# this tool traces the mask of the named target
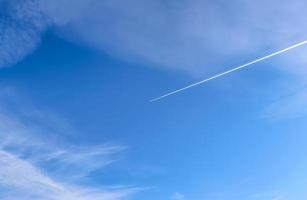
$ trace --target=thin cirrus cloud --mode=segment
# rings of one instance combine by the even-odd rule
[[[267,200],[267,199],[272,200],[283,200],[288,199],[278,191],[272,191],[270,192],[265,192],[253,194],[248,197],[248,199],[253,200],[262,200],[266,199]]]
[[[214,73],[225,70],[225,64],[232,65],[245,62],[247,56],[251,59],[304,40],[307,38],[307,21],[304,8],[305,0],[294,0],[280,4],[278,0],[267,1],[263,0],[258,1],[236,0],[226,6],[223,1],[204,1],[198,0],[174,2],[147,0],[143,1],[133,0],[121,1],[77,0],[73,3],[69,0],[48,1],[38,0],[13,1],[1,0],[0,5],[4,9],[0,9],[0,67],[11,66],[21,60],[35,50],[40,44],[42,34],[49,29],[55,29],[57,34],[68,40],[79,43],[110,54],[115,57],[136,63],[183,71],[198,76],[202,75],[206,72]],[[296,77],[298,81],[304,80],[306,76],[306,47],[290,54],[281,56],[274,61],[280,61],[275,64],[276,68]]]
[[[12,114],[5,102],[11,99],[6,97],[9,93],[12,97],[11,89],[5,89],[1,88],[0,97],[0,178],[0,198],[6,200],[91,200],[119,200],[124,199],[140,190],[140,188],[125,186],[104,186],[97,184],[82,184],[82,182],[90,180],[91,174],[114,162],[117,154],[123,151],[126,147],[117,145],[85,146],[75,145],[68,141],[66,142],[61,141],[57,142],[53,141],[49,134],[45,134],[47,129],[42,126],[33,126],[28,121],[24,121],[20,114]],[[48,142],[43,139],[48,137]],[[44,115],[48,115],[47,111]]]
[[[283,48],[307,39],[307,21],[304,8],[305,0],[294,0],[280,4],[278,0],[267,1],[263,0],[258,1],[236,0],[226,6],[223,1],[203,1],[199,0],[171,2],[148,0],[143,1],[133,0],[121,1],[77,0],[73,3],[69,0],[48,1],[38,0],[13,1],[1,0],[0,6],[7,9],[0,9],[0,68],[13,65],[34,51],[41,42],[41,37],[46,30],[53,29],[60,37],[107,53],[115,57],[135,63],[167,69],[180,70],[199,77],[203,77],[225,70],[225,67],[232,65],[234,66],[260,56],[266,55],[275,50]],[[280,56],[274,60],[275,70],[283,72],[288,76],[294,77],[293,82],[288,84],[301,86],[306,77],[306,48],[300,48],[286,55]],[[274,93],[270,95],[280,96],[285,94]],[[288,108],[293,103],[289,101]]]
[[[295,0],[291,2],[280,4],[275,0],[268,2],[263,0],[255,2],[243,0],[237,0],[226,6],[220,1],[205,1],[195,0],[191,1],[171,2],[147,0],[143,1],[131,0],[123,2],[118,0],[112,1],[101,1],[93,0],[89,2],[78,1],[78,6],[73,6],[63,0],[58,4],[47,2],[44,7],[48,16],[55,22],[61,25],[59,33],[65,37],[65,30],[69,33],[70,39],[109,53],[113,55],[133,62],[146,63],[153,63],[157,66],[186,71],[193,74],[201,74],[205,71],[214,71],[220,63],[231,62],[230,58],[236,58],[253,55],[257,57],[275,49],[279,49],[301,41],[306,40],[306,18],[303,14],[304,0]],[[292,62],[290,57],[285,57],[283,61]],[[67,10],[71,12],[59,12],[58,10]],[[301,63],[307,62],[304,58]],[[74,33],[73,39],[70,34]],[[294,71],[298,70],[288,69]]]
[[[74,181],[80,181],[94,169],[100,169],[107,163],[98,161],[103,160],[106,153],[110,154],[115,153],[107,149],[101,149],[84,153],[76,151],[69,153],[65,149],[61,149],[61,153],[57,154],[50,150],[46,150],[38,144],[34,144],[28,141],[24,141],[18,144],[12,143],[12,139],[11,142],[3,142],[6,144],[1,146],[0,155],[0,189],[6,191],[0,194],[1,199],[14,199],[19,200],[23,199],[58,200],[117,200],[125,198],[139,190],[136,188],[123,187],[113,189],[109,187],[87,186],[74,183]],[[49,163],[45,159],[52,160],[55,167],[64,169],[51,172],[48,173],[44,170]],[[29,155],[29,152],[33,153],[33,156]],[[77,158],[74,154],[78,154]],[[46,167],[38,167],[42,165]],[[68,169],[70,173],[67,173]]]
[[[269,105],[261,114],[261,117],[268,119],[280,120],[283,119],[295,119],[306,116],[307,110],[306,104],[307,100],[307,91],[306,87],[297,91],[293,94],[289,95],[277,100]]]
[[[269,2],[262,0],[255,2],[243,0],[236,0],[226,6],[220,1],[203,1],[197,0],[189,1],[171,2],[148,0],[143,1],[133,0],[121,1],[77,0],[72,3],[68,0],[49,1],[37,0],[15,1],[19,3],[4,3],[11,1],[3,0],[2,4],[9,4],[6,14],[1,17],[0,24],[1,28],[0,36],[3,42],[1,44],[0,66],[12,65],[30,53],[39,45],[41,35],[46,29],[55,28],[63,38],[89,46],[108,53],[112,55],[129,61],[179,70],[183,70],[193,74],[201,74],[205,71],[214,71],[222,63],[231,62],[230,58],[237,58],[251,54],[262,55],[264,51],[278,49],[306,39],[306,17],[304,13],[304,0],[296,0],[280,4],[275,0]],[[287,69],[295,73],[299,70],[307,71],[298,67],[307,62],[304,57],[299,62],[297,68]],[[283,60],[288,63],[297,62],[293,56],[286,56]]]
[[[186,197],[182,194],[177,192],[173,194],[170,199],[173,200],[184,200],[185,198]]]
[[[39,10],[37,1],[25,1],[1,1],[0,6],[4,8],[0,10],[0,67],[4,67],[13,65],[22,59],[35,50],[35,49],[39,44],[41,40],[41,35],[43,31],[47,28],[48,23],[43,13]]]
[[[85,200],[115,200],[123,198],[133,192],[133,189],[118,189],[113,191],[111,190],[96,189],[83,187],[69,183],[56,181],[46,175],[39,169],[27,161],[19,158],[14,155],[2,150],[0,151],[1,161],[0,173],[0,187],[6,191],[0,194],[1,199],[26,200],[30,199],[37,200]]]

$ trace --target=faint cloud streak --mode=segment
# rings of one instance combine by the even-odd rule
[[[13,96],[17,102],[14,89],[0,89],[0,188],[0,199],[7,200],[110,200],[122,200],[142,189],[136,187],[122,186],[104,186],[98,183],[90,185],[87,181],[91,180],[91,175],[102,169],[116,160],[116,155],[124,150],[125,146],[115,145],[101,145],[97,146],[91,145],[76,145],[63,139],[55,141],[51,135],[45,134],[50,130],[42,124],[38,126],[30,119],[39,118],[48,114],[48,113],[35,115],[36,111],[28,118],[17,113],[14,115],[5,102],[10,101]],[[44,118],[37,121],[49,120]],[[9,94],[9,98],[2,97]],[[52,125],[57,127],[57,122]],[[63,127],[61,122],[59,128]],[[53,131],[55,137],[57,133]],[[18,107],[25,106],[24,104]],[[57,128],[52,129],[57,131]]]

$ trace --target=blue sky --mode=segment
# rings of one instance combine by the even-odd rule
[[[307,107],[306,58],[307,46],[305,45],[227,76],[219,78],[156,102],[150,103],[150,99],[237,66],[307,39],[304,0],[295,0],[281,4],[277,0],[252,2],[244,0],[226,1],[171,1],[150,0],[140,1],[58,0],[54,1],[32,0],[0,0],[0,199],[11,200],[123,200],[127,199],[144,200],[195,200],[204,199],[227,200],[297,200],[306,198],[307,160],[306,133]]]

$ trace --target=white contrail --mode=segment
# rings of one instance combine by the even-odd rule
[[[206,82],[214,79],[225,75],[241,69],[247,67],[251,65],[267,59],[277,55],[285,52],[303,45],[307,44],[307,40],[304,41],[299,43],[298,43],[289,47],[276,52],[258,59],[231,69],[222,73],[216,75],[206,79],[200,81],[187,86],[182,88],[166,94],[150,100],[150,102],[152,102],[157,101],[169,96],[185,90],[198,85],[202,84]]]

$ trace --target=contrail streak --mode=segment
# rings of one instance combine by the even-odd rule
[[[307,40],[304,41],[286,48],[271,54],[255,60],[245,64],[239,66],[231,69],[222,73],[216,75],[206,79],[200,81],[187,86],[174,91],[163,95],[156,98],[150,100],[150,102],[152,102],[160,100],[164,98],[175,94],[188,89],[190,88],[204,83],[217,78],[242,69],[249,66],[262,61],[270,58],[285,52],[303,45],[307,44]]]

